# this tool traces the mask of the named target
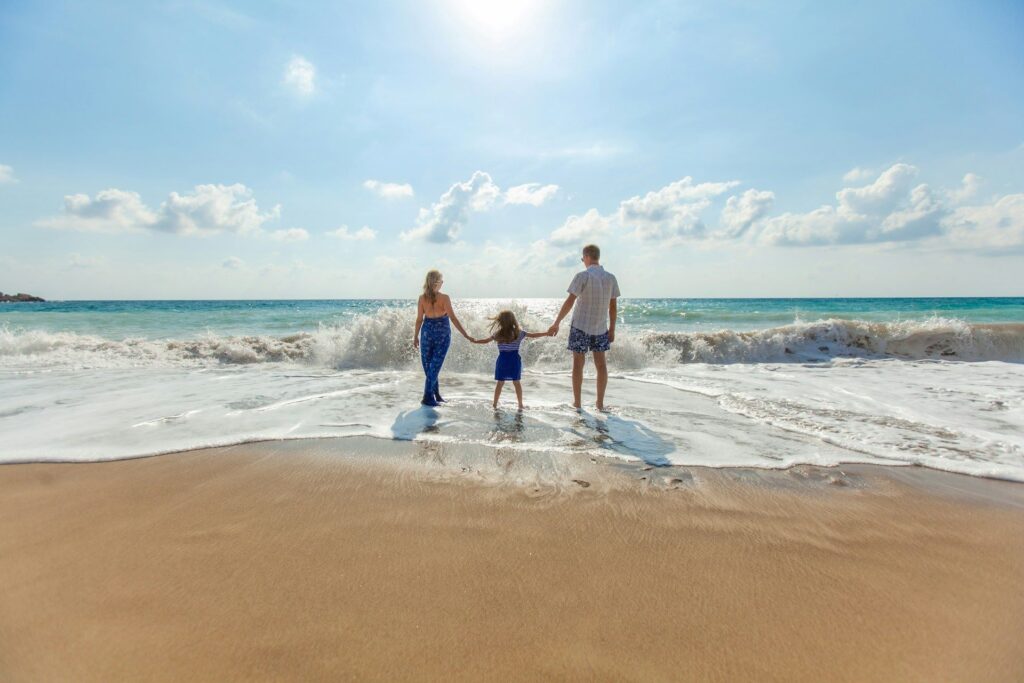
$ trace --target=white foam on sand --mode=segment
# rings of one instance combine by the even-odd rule
[[[449,403],[437,409],[418,406],[423,376],[415,369],[335,369],[296,362],[92,367],[7,363],[0,373],[0,461],[81,461],[114,459],[257,440],[363,435],[385,439],[445,441],[524,450],[599,454],[658,464],[783,468],[798,464],[829,465],[852,462],[923,466],[966,474],[1024,481],[1024,365],[1002,362],[909,361],[884,359],[834,359],[821,363],[685,364],[639,368],[613,368],[608,400],[611,412],[575,411],[569,405],[569,375],[564,369],[531,369],[524,376],[527,410],[517,415],[507,391],[505,408],[495,413],[490,406],[493,383],[484,372],[444,371],[441,386]],[[541,340],[552,353],[561,351],[560,341]],[[588,380],[584,399],[593,405],[592,380]]]
[[[527,410],[521,415],[509,411],[512,392],[506,392],[506,409],[496,413],[490,408],[495,349],[454,338],[442,376],[442,391],[450,402],[438,410],[419,407],[423,375],[408,336],[395,330],[412,330],[412,310],[386,307],[339,325],[282,336],[204,336],[192,339],[111,339],[74,333],[0,328],[0,462],[106,460],[257,440],[360,435],[388,439],[439,440],[536,451],[596,453],[661,465],[750,466],[770,468],[862,462],[899,465],[914,464],[966,474],[1024,481],[1024,325],[974,325],[941,317],[900,323],[829,319],[754,331],[669,332],[623,327],[611,352],[610,413],[576,412],[569,405],[569,355],[565,350],[566,325],[560,338],[530,340],[523,346]],[[543,329],[544,321],[524,308],[516,312],[527,329]],[[462,316],[469,330],[485,329],[484,309]],[[593,406],[592,381],[587,380],[586,401]]]

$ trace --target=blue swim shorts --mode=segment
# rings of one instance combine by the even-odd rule
[[[567,349],[575,353],[587,353],[588,351],[607,352],[610,348],[610,344],[607,332],[599,335],[589,335],[583,331],[571,326]]]

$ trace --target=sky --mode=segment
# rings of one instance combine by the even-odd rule
[[[427,0],[377,3],[180,0],[149,2],[5,2],[0,15],[0,292],[24,291],[53,299],[334,298],[415,297],[427,268],[440,267],[453,297],[560,297],[579,264],[580,246],[595,241],[626,297],[1024,296],[1024,3],[1009,2],[606,2],[602,0]]]

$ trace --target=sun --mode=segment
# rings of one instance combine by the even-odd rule
[[[516,36],[529,27],[542,4],[541,0],[450,0],[452,9],[466,26],[486,39],[503,42]]]

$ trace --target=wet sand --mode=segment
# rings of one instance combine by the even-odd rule
[[[344,441],[253,444],[108,463],[0,466],[0,677],[5,681],[455,679],[753,680],[909,680],[1024,681],[1024,486],[912,469],[803,467],[788,472],[624,467],[586,462],[542,482],[503,483],[417,445],[380,445],[388,457],[371,458]],[[497,469],[514,472],[519,454],[504,456]]]

